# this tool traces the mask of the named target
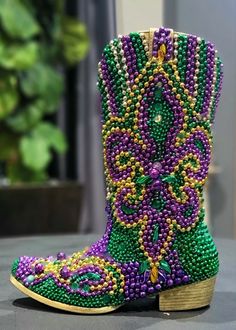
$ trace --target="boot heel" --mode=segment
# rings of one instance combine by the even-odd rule
[[[212,278],[199,282],[187,285],[161,292],[160,291],[159,298],[159,311],[175,311],[188,310],[195,309],[207,306],[210,304],[213,295],[216,277],[212,277]]]

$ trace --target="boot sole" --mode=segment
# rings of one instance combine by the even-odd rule
[[[102,314],[111,312],[119,308],[121,305],[116,306],[112,306],[97,308],[92,308],[80,307],[72,305],[68,305],[60,302],[54,301],[44,297],[34,292],[27,288],[18,281],[11,275],[10,278],[10,282],[19,290],[26,295],[30,297],[39,302],[54,308],[58,309],[75,313],[86,314]]]
[[[208,306],[211,301],[213,296],[216,277],[212,277],[212,278],[199,282],[167,290],[159,293],[157,296],[159,296],[159,311],[179,311],[196,309]],[[18,281],[11,275],[10,277],[10,281],[15,287],[26,295],[30,297],[39,302],[54,308],[75,313],[84,314],[103,314],[111,312],[116,310],[124,304],[112,306],[97,308],[92,308],[80,307],[72,305],[68,305],[63,303],[54,301],[47,298],[43,297],[27,288]]]

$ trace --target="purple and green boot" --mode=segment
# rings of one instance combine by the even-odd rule
[[[21,257],[14,261],[11,274],[11,281],[16,287],[27,295],[45,304],[71,312],[96,314],[110,312],[131,301],[153,295],[159,297],[159,310],[184,310],[197,308],[209,305],[211,301],[219,265],[217,250],[204,220],[203,188],[207,178],[211,158],[212,140],[212,126],[219,99],[222,81],[222,65],[213,44],[193,35],[181,33],[165,28],[162,28],[121,36],[111,41],[105,48],[98,66],[98,87],[101,94],[102,112],[102,131],[107,197],[107,225],[103,237],[89,247],[70,256],[60,253],[54,257]]]

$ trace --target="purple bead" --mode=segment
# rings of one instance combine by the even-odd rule
[[[66,266],[65,266],[61,269],[60,274],[63,279],[68,279],[69,278],[71,274],[69,270]]]
[[[62,260],[66,259],[66,254],[63,252],[59,252],[57,255],[57,260]]]
[[[154,179],[158,178],[159,174],[159,170],[156,168],[152,168],[149,172],[150,177],[153,179]]]
[[[44,265],[41,263],[39,263],[35,265],[35,273],[37,274],[41,274],[44,270]]]
[[[182,284],[181,283],[181,279],[179,278],[175,278],[174,282],[175,284],[176,285]]]
[[[155,180],[152,184],[151,186],[151,190],[160,190],[162,186],[162,184],[161,180]]]
[[[152,165],[154,166],[152,167],[160,171],[162,168],[162,166],[160,162],[156,162]]]
[[[155,289],[152,287],[148,287],[148,293],[150,294],[154,293]]]
[[[146,284],[142,284],[141,286],[141,290],[144,291],[148,290],[147,289],[147,285]]]
[[[184,283],[190,282],[189,281],[189,276],[187,275],[185,275],[182,279]]]
[[[159,284],[155,285],[155,289],[158,290],[162,289],[161,288],[161,286],[162,285]]]
[[[140,297],[142,297],[142,298],[146,296],[146,292],[140,292]]]
[[[170,278],[167,282],[168,287],[169,286],[172,286],[173,284],[173,280],[171,279]]]

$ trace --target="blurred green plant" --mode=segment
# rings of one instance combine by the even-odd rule
[[[52,158],[53,151],[60,154],[65,152],[67,148],[66,140],[61,130],[51,123],[48,117],[57,111],[63,92],[64,83],[61,69],[75,64],[85,57],[88,49],[88,38],[85,26],[74,18],[65,15],[64,6],[64,0],[0,0],[0,153],[1,175],[8,178],[10,182],[31,182],[48,180],[47,168]]]

